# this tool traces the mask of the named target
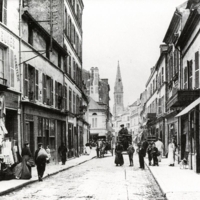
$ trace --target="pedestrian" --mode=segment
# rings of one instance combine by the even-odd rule
[[[146,154],[145,150],[143,146],[144,145],[138,144],[138,149],[137,150],[139,157],[139,161],[140,167],[141,169],[145,169],[144,160],[144,158]]]
[[[115,149],[115,162],[116,166],[120,165],[121,167],[124,163],[124,161],[122,153],[123,149],[123,147],[118,141]]]
[[[67,157],[67,149],[63,141],[61,144],[61,146],[59,146],[58,151],[59,154],[61,158],[62,164],[62,165],[66,165],[65,164]]]
[[[21,168],[21,172],[17,171],[20,173],[16,176],[17,179],[21,178],[19,179],[30,179],[32,176],[31,171],[31,167],[35,164],[33,160],[31,150],[30,152],[29,142],[27,141],[25,141],[24,146],[22,149],[22,159]],[[32,165],[30,164],[29,166],[28,161],[32,160]]]
[[[164,146],[162,140],[161,142],[161,138],[157,138],[159,139],[155,142],[155,146],[156,146],[158,150],[160,155],[158,157],[158,162],[161,162],[161,159],[163,154]]]
[[[98,138],[96,145],[97,158],[101,157],[100,156],[100,150],[102,147],[102,141],[99,139]]]
[[[143,148],[144,148],[146,154],[146,152],[149,144],[147,140],[148,139],[144,139],[143,143],[142,144]]]
[[[47,164],[49,164],[50,163],[51,155],[49,146],[47,144],[46,151],[48,156],[47,160]]]
[[[132,144],[130,143],[128,148],[127,151],[129,157],[130,165],[128,166],[133,166],[133,155],[135,151],[135,150]]]
[[[171,141],[168,146],[168,158],[169,166],[174,166],[175,158],[175,151],[176,147],[175,146],[174,141],[172,138]]]
[[[90,147],[90,143],[86,143],[85,146],[85,151],[87,155],[90,155],[91,150]]]
[[[158,161],[158,157],[159,153],[157,147],[156,148],[155,143],[153,143],[152,146],[152,151],[151,152],[153,160],[153,166],[159,166]]]
[[[45,171],[46,165],[46,160],[48,157],[46,150],[43,148],[42,143],[38,143],[38,148],[35,153],[35,162],[37,166],[38,179],[39,181],[43,181],[43,176]]]
[[[149,164],[149,166],[151,166],[152,156],[151,151],[152,153],[152,144],[150,143],[147,149],[148,158]]]
[[[118,134],[119,135],[127,135],[128,133],[127,127],[126,129],[124,126],[124,124],[121,124],[120,126],[121,128]]]

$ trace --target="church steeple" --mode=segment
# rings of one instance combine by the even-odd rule
[[[114,92],[123,92],[123,86],[122,81],[120,68],[119,64],[119,60],[118,62],[117,73],[115,83]]]
[[[121,74],[120,69],[119,60],[118,62],[117,73],[115,82],[114,91],[114,99],[113,116],[115,117],[119,115],[119,114],[123,112],[124,108],[123,99],[123,87]]]

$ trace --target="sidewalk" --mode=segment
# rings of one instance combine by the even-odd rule
[[[83,155],[77,158],[73,158],[67,161],[65,165],[59,165],[61,164],[55,165],[52,164],[48,165],[47,163],[46,168],[44,175],[44,179],[49,176],[51,176],[58,173],[63,171],[81,164],[90,160],[96,157],[96,151],[93,149],[92,148],[90,155]],[[0,181],[0,196],[8,193],[15,190],[23,187],[27,185],[35,182],[39,180],[38,179],[36,167],[33,167],[32,170],[32,178],[29,180],[16,180],[16,179],[5,181]]]
[[[166,158],[162,158],[162,162],[159,162],[159,166],[148,166],[148,160],[149,159],[145,158],[146,165],[147,165],[160,187],[163,192],[168,200],[199,200],[200,198],[200,175],[195,173],[193,170],[187,169],[180,169],[180,167],[176,162],[175,167],[172,167],[168,166],[168,161]]]

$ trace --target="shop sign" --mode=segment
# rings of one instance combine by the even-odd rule
[[[17,77],[17,81],[20,81],[20,76],[19,69],[19,65],[17,63],[17,56],[16,55],[14,56],[15,68]]]
[[[7,46],[8,46],[13,49],[15,49],[15,37],[10,33],[6,30],[1,27],[3,26],[0,26],[0,42],[6,45]]]

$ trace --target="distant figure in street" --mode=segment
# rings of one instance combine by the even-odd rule
[[[141,169],[145,169],[144,160],[144,159],[146,153],[144,147],[140,144],[138,144],[138,149],[137,150],[139,157],[139,161],[140,167]]]
[[[175,151],[176,147],[175,146],[174,141],[172,138],[171,141],[168,146],[168,156],[169,166],[174,166],[175,158]]]
[[[153,143],[152,146],[152,151],[151,152],[153,160],[153,166],[159,166],[158,163],[158,152],[159,154],[157,147],[156,148],[155,143]]]
[[[38,178],[39,181],[43,181],[43,178],[42,180],[45,171],[46,165],[46,160],[48,157],[46,150],[43,148],[42,143],[39,143],[38,146],[38,148],[35,153],[35,162],[37,166]]]
[[[146,154],[146,152],[149,144],[147,140],[148,139],[144,139],[143,143],[142,144],[143,148],[144,148]]]
[[[149,164],[149,166],[151,166],[152,156],[151,151],[152,153],[152,144],[150,143],[147,149],[148,158]]]
[[[98,139],[96,145],[97,158],[101,157],[100,156],[100,149],[102,148],[103,144],[102,140]]]
[[[67,157],[67,149],[64,143],[65,142],[62,142],[60,147],[58,148],[58,152],[61,158],[62,164],[62,165],[66,165],[65,164]]]
[[[46,151],[48,156],[47,161],[47,163],[50,163],[51,155],[49,146],[47,144]]]
[[[123,147],[118,141],[115,149],[115,162],[116,166],[120,165],[121,167],[124,163],[124,161],[122,153],[123,149]]]
[[[89,155],[90,155],[90,151],[91,151],[90,147],[90,143],[86,143],[85,146],[86,154]]]
[[[135,150],[132,144],[130,143],[128,148],[127,151],[129,157],[130,165],[128,166],[133,166],[133,155],[135,151]]]
[[[31,172],[31,166],[29,166],[28,167],[27,162],[31,157],[32,159],[32,154],[29,147],[29,143],[27,140],[24,144],[24,147],[22,149],[22,166],[21,164],[22,168],[21,175],[17,178],[24,179],[30,179],[32,177]]]
[[[123,124],[119,126],[121,127],[121,128],[118,134],[119,135],[124,135],[128,134],[128,132],[127,128],[124,128],[124,124]]]
[[[160,155],[158,157],[158,161],[161,162],[161,159],[163,154],[164,146],[162,140],[161,142],[161,138],[157,138],[159,139],[155,142],[155,146],[156,146],[158,150]]]

